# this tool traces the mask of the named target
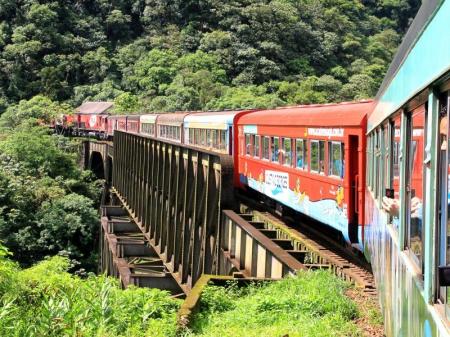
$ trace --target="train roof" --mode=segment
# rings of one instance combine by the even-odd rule
[[[146,115],[141,115],[140,118],[141,123],[155,123],[158,116],[158,114],[144,114]]]
[[[181,112],[177,113],[167,113],[158,115],[157,122],[158,124],[173,125],[177,125],[181,123],[183,123],[184,119],[189,113],[185,112]]]
[[[228,126],[233,124],[235,118],[240,115],[251,111],[249,110],[240,110],[236,111],[229,111],[207,112],[200,112],[192,113],[185,117],[184,121],[185,127],[193,128],[200,127],[204,128],[206,126],[216,129],[227,129]]]
[[[257,111],[244,115],[237,120],[239,125],[247,124],[262,125],[287,126],[345,126],[362,125],[366,115],[373,107],[373,101],[367,100],[358,102],[347,102],[331,104],[303,105],[299,106]]]
[[[448,18],[450,14],[450,1],[431,0],[423,2],[417,14],[403,40],[389,68],[375,99],[376,103],[373,111],[368,117],[368,132],[392,114],[400,109],[412,98],[423,91],[432,83],[440,78],[450,70],[450,52],[448,48],[441,47],[450,45],[450,35],[443,33],[448,31],[450,27],[450,22]]]
[[[112,102],[86,102],[74,110],[78,114],[106,114],[109,109],[113,107],[114,103]]]

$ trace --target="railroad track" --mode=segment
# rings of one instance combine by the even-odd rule
[[[308,269],[330,269],[339,277],[354,284],[358,288],[362,289],[365,294],[376,296],[376,291],[374,279],[370,269],[370,265],[350,249],[342,245],[334,239],[320,230],[306,225],[305,220],[299,220],[288,216],[284,217],[265,211],[268,207],[245,196],[239,195],[241,202],[241,216],[268,238],[276,245],[280,246],[284,250],[300,262]]]

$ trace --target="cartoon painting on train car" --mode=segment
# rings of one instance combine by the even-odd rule
[[[263,173],[259,174],[258,179],[253,178],[251,171],[247,171],[247,177],[245,177],[248,186],[293,209],[339,230],[344,236],[346,240],[349,240],[347,210],[347,206],[344,200],[344,190],[342,186],[335,188],[332,186],[326,194],[324,191],[324,186],[319,186],[320,193],[324,199],[313,200],[301,186],[301,178],[295,178],[295,188],[290,188],[290,175],[285,172],[269,170],[265,170]]]

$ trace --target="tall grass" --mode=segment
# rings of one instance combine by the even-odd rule
[[[176,313],[180,301],[172,299],[167,292],[154,289],[136,288],[120,289],[117,280],[100,276],[90,276],[85,280],[67,273],[69,263],[67,259],[62,257],[54,257],[44,261],[31,268],[22,270],[14,263],[3,256],[0,260],[0,336],[34,337],[39,336],[55,337],[68,336],[72,337],[96,336],[101,337],[174,336],[176,329]]]
[[[291,337],[340,336],[357,336],[362,335],[353,320],[359,315],[356,305],[344,295],[347,285],[328,272],[320,271],[316,272],[301,272],[298,276],[285,279],[278,282],[255,285],[244,288],[238,288],[233,282],[227,287],[208,286],[202,294],[200,311],[194,318],[191,331],[185,333],[186,336],[205,336],[236,337],[243,336],[247,337],[274,336],[278,337],[287,336]]]

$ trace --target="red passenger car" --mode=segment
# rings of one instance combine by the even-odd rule
[[[119,116],[116,116],[116,129],[120,131],[126,132],[127,130],[127,116],[123,115]]]
[[[365,158],[365,145],[366,115],[372,107],[372,101],[364,102],[301,106],[259,111],[244,115],[237,121],[239,150],[237,166],[241,184],[259,192],[294,210],[307,215],[340,231],[347,242],[362,243],[364,214]]]
[[[127,132],[135,133],[139,133],[140,129],[140,116],[138,115],[131,115],[127,116]]]

